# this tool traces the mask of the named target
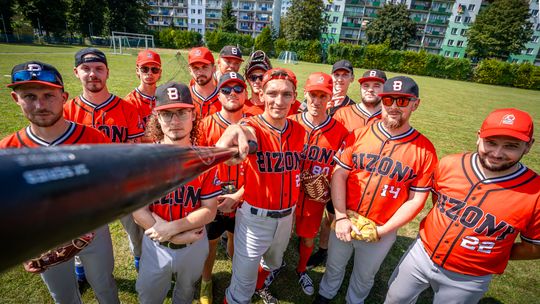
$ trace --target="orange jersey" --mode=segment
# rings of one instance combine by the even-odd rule
[[[211,115],[221,110],[221,103],[218,98],[218,94],[219,92],[217,88],[206,98],[201,95],[196,89],[194,84],[193,84],[190,91],[192,96],[193,104],[195,107],[195,111],[199,114],[201,118]]]
[[[139,116],[142,120],[144,127],[146,127],[146,125],[154,107],[155,107],[155,96],[150,96],[143,93],[137,88],[136,88],[122,99],[133,105],[138,111]]]
[[[307,170],[313,174],[324,174],[330,181],[335,162],[333,158],[336,152],[340,149],[349,133],[348,130],[335,120],[329,116],[326,121],[317,126],[313,126],[308,120],[305,112],[291,117],[292,120],[296,121],[303,126],[307,133],[307,148],[305,158],[302,162],[301,167],[302,170]],[[309,216],[324,208],[325,204],[311,200],[305,196],[301,188],[296,211],[296,216]]]
[[[299,183],[300,163],[303,156],[303,152],[306,139],[306,133],[303,127],[295,121],[287,118],[284,130],[278,130],[267,122],[262,116],[258,115],[244,120],[240,124],[254,128],[258,145],[257,153],[248,155],[245,162],[246,168],[244,201],[255,207],[272,210],[282,210],[295,206],[299,192]]]
[[[496,178],[486,178],[478,166],[478,153],[467,153],[447,156],[441,160],[434,175],[433,192],[433,208],[420,225],[420,236],[424,246],[432,261],[446,269],[463,274],[478,276],[490,274],[501,274],[506,268],[515,239],[520,233],[522,241],[540,245],[540,178],[535,172],[520,164],[519,170],[512,174]]]
[[[381,122],[371,123],[368,127],[355,130],[347,137],[345,147],[340,155],[335,157],[339,165],[349,171],[347,182],[346,204],[347,209],[355,210],[360,214],[371,219],[379,225],[386,223],[389,219],[409,197],[409,191],[426,192],[430,191],[432,175],[437,163],[435,148],[429,140],[413,128],[398,136],[391,136],[385,131]]]
[[[200,146],[214,146],[225,130],[231,123],[224,118],[219,111],[203,119],[199,127],[204,131],[200,140]],[[220,184],[224,182],[231,183],[235,186],[236,189],[240,189],[244,184],[244,163],[232,166],[227,165],[224,163],[217,164],[218,178]]]
[[[81,125],[73,122],[69,122],[69,126],[65,133],[52,142],[47,142],[34,134],[29,126],[5,138],[0,141],[0,148],[32,148],[53,146],[62,145],[87,144],[95,144],[110,143],[109,139],[96,129]]]
[[[381,118],[381,110],[380,110],[373,114],[371,114],[362,108],[360,103],[344,107],[337,110],[333,116],[334,119],[341,123],[351,132],[356,129],[363,127],[367,125],[373,121]]]
[[[252,103],[250,98],[250,100],[246,100],[245,104],[244,105],[244,113],[246,113],[248,117],[249,116],[254,116],[262,114],[264,112],[265,106],[263,105],[256,105]],[[287,115],[287,116],[291,116],[296,114],[300,112],[301,103],[297,100],[292,104],[292,105]]]
[[[217,182],[216,169],[215,167],[203,173],[193,180],[181,186],[172,192],[150,204],[150,210],[158,215],[164,220],[171,221],[177,220],[185,217],[192,212],[200,208],[202,200],[210,199],[221,194],[221,189]]]
[[[115,143],[123,143],[131,139],[136,139],[144,135],[143,125],[136,108],[129,103],[116,96],[111,94],[110,98],[100,105],[96,105],[87,100],[83,97],[79,96],[67,102],[64,106],[64,118],[84,125],[91,126],[101,131]]]

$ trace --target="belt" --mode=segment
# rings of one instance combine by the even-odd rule
[[[168,241],[164,241],[166,242],[161,242],[159,243],[160,245],[168,248],[173,249],[175,250],[184,248],[188,246],[190,244],[175,244]]]
[[[283,210],[276,211],[261,209],[251,206],[250,208],[251,214],[273,218],[282,218],[291,214],[293,209],[294,208],[290,208]]]

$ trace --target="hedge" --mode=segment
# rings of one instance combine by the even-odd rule
[[[191,31],[177,30],[170,28],[159,31],[156,36],[158,41],[158,45],[162,47],[169,48],[179,49],[184,48],[190,48],[202,45],[202,36],[199,32]]]
[[[233,45],[238,47],[242,50],[243,54],[249,55],[254,44],[254,39],[250,35],[244,34],[238,34],[225,32],[219,31],[206,31],[205,36],[205,40],[207,47],[211,50],[215,52],[220,52],[223,47],[227,45]]]
[[[530,89],[540,90],[540,67],[535,66],[530,63],[516,64],[490,59],[483,60],[475,68],[468,59],[449,58],[434,54],[430,54],[424,51],[417,52],[411,51],[400,51],[392,50],[386,45],[370,45],[364,46],[339,43],[328,46],[328,63],[332,64],[342,59],[347,59],[356,67],[368,69],[379,69],[394,72],[465,81],[470,80],[480,83],[508,86]]]
[[[316,63],[322,63],[322,46],[320,42],[316,40],[310,41],[289,41],[283,38],[280,38],[275,41],[274,45],[275,51],[278,55],[283,51],[291,51],[296,52],[299,61],[304,61]]]

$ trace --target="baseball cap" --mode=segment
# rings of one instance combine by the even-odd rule
[[[220,77],[219,82],[217,86],[218,89],[222,88],[225,84],[232,82],[234,82],[238,83],[244,87],[245,89],[246,87],[245,79],[241,76],[241,74],[234,72],[229,72],[224,74]]]
[[[419,88],[415,81],[411,78],[406,76],[398,76],[387,80],[384,84],[383,88],[383,92],[377,95],[381,97],[386,96],[401,96],[417,98],[419,97]]]
[[[333,81],[331,76],[325,73],[320,72],[316,72],[309,75],[304,88],[305,92],[314,91],[322,91],[331,95],[333,94]]]
[[[189,88],[184,84],[171,81],[161,85],[156,89],[156,106],[154,109],[158,111],[162,110],[178,108],[194,108],[192,99]]]
[[[297,87],[297,79],[295,75],[291,70],[284,68],[274,68],[265,72],[262,82],[262,87],[264,87],[270,80],[279,79],[283,79],[288,80],[292,82],[295,88]]]
[[[75,67],[78,67],[80,64],[90,62],[101,62],[105,64],[107,67],[107,60],[105,55],[101,50],[94,48],[86,48],[79,50],[75,55]]]
[[[272,68],[272,66],[270,60],[264,51],[260,50],[257,50],[251,54],[248,62],[246,66],[245,67],[245,74],[246,76],[250,74],[252,72],[257,69],[261,69],[264,71],[266,71]]]
[[[208,48],[204,47],[197,47],[191,49],[188,54],[188,64],[200,63],[207,64],[214,64],[214,58],[211,52]]]
[[[160,55],[153,51],[149,50],[144,50],[140,52],[139,51],[137,58],[136,65],[141,66],[145,64],[152,63],[161,66],[161,62]]]
[[[54,66],[44,63],[37,61],[31,61],[16,65],[12,68],[11,77],[11,83],[6,86],[9,87],[15,87],[19,85],[30,83],[35,83],[57,88],[63,88],[64,86],[62,76]]]
[[[334,64],[332,68],[332,73],[336,72],[338,70],[343,69],[348,71],[352,74],[354,74],[353,67],[350,61],[346,60],[341,60],[335,63]]]
[[[234,46],[227,45],[222,48],[220,52],[220,57],[225,58],[231,58],[236,59],[242,61],[244,61],[242,57],[242,53],[240,49]]]
[[[483,122],[480,131],[479,136],[482,138],[493,136],[508,136],[516,138],[529,143],[533,137],[534,127],[532,117],[526,112],[513,108],[506,108],[504,109],[497,109],[490,113]]]
[[[365,72],[362,76],[358,81],[360,83],[371,81],[375,81],[383,83],[385,83],[387,79],[385,72],[376,69],[372,69]]]

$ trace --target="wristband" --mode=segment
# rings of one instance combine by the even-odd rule
[[[347,217],[343,217],[335,220],[336,223],[342,220],[347,219],[349,219]]]

